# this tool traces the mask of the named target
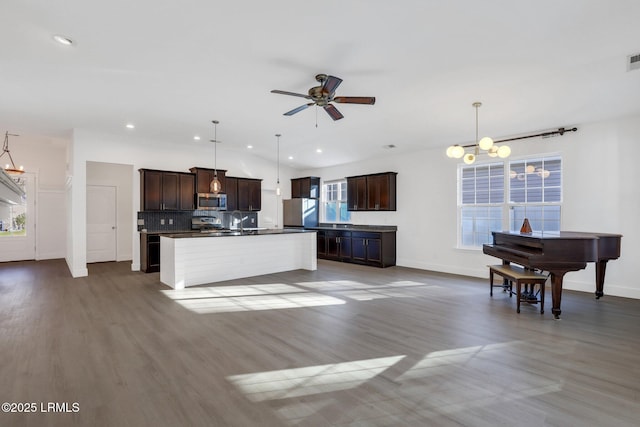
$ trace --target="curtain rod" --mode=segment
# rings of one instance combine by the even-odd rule
[[[499,140],[495,140],[494,143],[500,143],[518,140],[531,138],[538,137],[548,137],[556,135],[562,135],[566,132],[574,132],[578,129],[575,127],[567,129],[568,128],[561,127],[556,130],[535,134],[517,137]],[[475,147],[477,143],[473,144],[463,145],[464,148]]]

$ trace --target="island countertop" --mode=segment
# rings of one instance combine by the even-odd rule
[[[297,229],[246,229],[243,231],[229,232],[162,234],[160,238],[160,281],[175,289],[241,278],[299,269],[304,269],[312,271],[317,269],[316,231]]]
[[[241,230],[234,229],[230,230],[213,230],[205,232],[200,231],[171,233],[167,234],[162,234],[162,237],[165,237],[177,239],[191,238],[212,237],[228,237],[249,236],[266,235],[289,234],[310,233],[315,232],[314,230],[304,229],[277,229],[255,228],[249,228]]]

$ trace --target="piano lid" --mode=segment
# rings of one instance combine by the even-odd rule
[[[495,231],[491,234],[500,234],[510,236],[516,236],[525,238],[544,239],[580,239],[580,240],[597,238],[601,236],[619,236],[621,235],[602,233],[581,232],[569,231],[534,231],[530,233],[521,233],[517,231]]]

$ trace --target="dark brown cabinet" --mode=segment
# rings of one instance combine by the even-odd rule
[[[176,172],[140,169],[141,197],[141,210],[145,211],[162,210],[192,210],[194,207],[194,179],[192,174]]]
[[[237,210],[244,211],[261,211],[261,179],[241,178],[237,178]]]
[[[391,265],[395,265],[396,251],[396,246],[395,233],[383,232],[359,232],[354,231],[351,238],[352,246],[352,262],[382,267],[386,267]]]
[[[317,257],[320,258],[326,258],[327,250],[326,238],[326,234],[325,231],[319,230],[317,232]]]
[[[352,256],[352,246],[351,231],[332,231],[325,231],[326,249],[326,259],[349,260]]]
[[[396,264],[396,232],[389,231],[381,232],[342,230],[316,230],[317,234],[317,254],[318,258],[382,267],[392,266]]]
[[[218,169],[217,170],[205,168],[194,167],[189,169],[195,176],[195,182],[197,193],[210,193],[210,184],[217,172],[217,177],[221,184],[221,192],[228,193],[228,190],[226,186],[226,170],[222,170]]]
[[[320,198],[320,177],[304,177],[302,178],[297,178],[291,179],[291,198],[311,198],[315,199]]]
[[[140,236],[141,245],[140,250],[140,254],[141,270],[146,273],[159,272],[160,268],[160,234],[150,234],[142,233]]]
[[[225,177],[225,191],[227,195],[227,210],[230,211],[238,210],[238,179],[234,177]]]
[[[351,177],[347,178],[347,205],[349,211],[363,210],[367,210],[367,194],[366,192],[367,188],[366,183],[367,185],[366,177],[362,176],[363,177]]]
[[[358,211],[362,210],[369,211],[396,211],[396,179],[397,173],[391,171],[383,173],[351,177],[347,177],[347,202],[349,211]]]
[[[181,173],[179,176],[179,210],[195,210],[195,176],[192,174]]]

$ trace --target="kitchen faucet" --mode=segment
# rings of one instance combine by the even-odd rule
[[[242,212],[238,210],[235,210],[231,212],[231,216],[233,220],[235,218],[235,214],[238,213],[239,215],[239,220],[240,232],[243,233],[243,219]],[[237,224],[236,227],[237,229]]]

